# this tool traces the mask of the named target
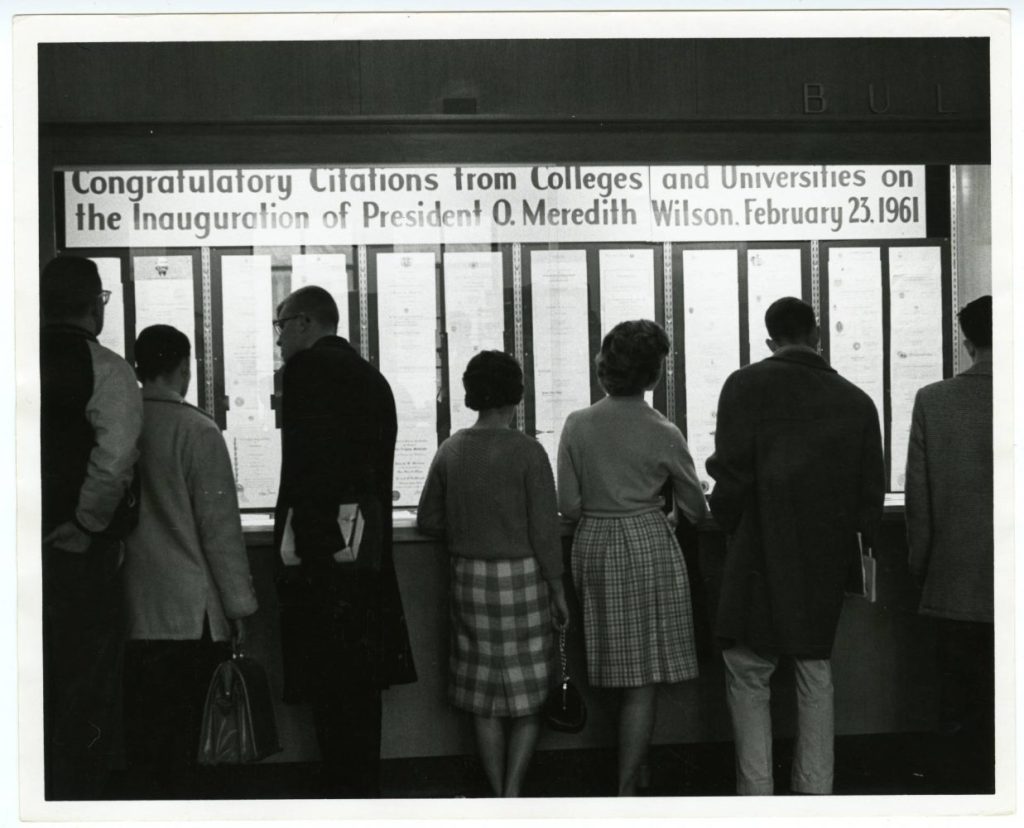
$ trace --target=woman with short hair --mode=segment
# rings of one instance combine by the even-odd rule
[[[558,497],[562,516],[578,521],[572,549],[572,572],[581,602],[590,685],[622,689],[618,730],[619,746],[618,795],[635,795],[638,771],[649,746],[653,726],[657,686],[694,678],[698,672],[687,572],[673,529],[676,509],[694,524],[706,515],[706,502],[685,440],[679,429],[647,404],[643,396],[660,382],[669,344],[665,330],[650,320],[618,323],[605,337],[596,360],[598,379],[608,395],[589,407],[570,414],[562,431],[558,457]],[[665,516],[662,492],[667,482],[673,490],[673,516]]]
[[[552,623],[561,628],[569,621],[562,581],[562,550],[553,475],[545,451],[535,439],[508,427],[523,393],[523,373],[516,359],[498,351],[484,351],[471,358],[463,377],[467,407],[480,413],[474,426],[457,431],[440,446],[433,461],[420,499],[417,522],[423,533],[443,538],[451,556],[451,640],[449,698],[454,706],[472,713],[478,748],[490,786],[498,796],[517,796],[539,735],[540,713],[551,683]]]

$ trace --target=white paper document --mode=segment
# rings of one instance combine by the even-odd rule
[[[398,420],[398,432],[395,457],[393,506],[416,506],[437,445],[436,400],[437,394],[437,318],[434,253],[418,252],[377,253],[377,280],[380,370],[389,381],[395,398]]]
[[[502,256],[500,252],[482,251],[444,253],[444,287],[448,361],[448,381],[451,423],[451,432],[470,426],[476,421],[477,413],[465,407],[465,394],[461,378],[470,359],[482,350],[504,350],[504,328],[505,324]]]
[[[281,450],[280,433],[272,421],[266,427],[256,428],[240,426],[226,431],[224,435],[231,457],[240,508],[273,508],[276,503],[280,478]]]
[[[291,293],[302,287],[314,285],[321,287],[329,292],[337,305],[339,314],[338,335],[350,339],[349,322],[349,289],[347,269],[347,260],[345,254],[305,254],[292,256]]]
[[[618,322],[642,319],[655,320],[655,292],[654,251],[649,248],[630,249],[604,249],[599,252],[601,331],[602,339]],[[645,398],[650,405],[653,400],[653,394],[647,391]]]
[[[192,379],[185,399],[194,405],[198,405],[198,388],[200,381],[197,365],[196,312],[194,298],[194,277],[192,256],[136,256],[133,265],[135,296],[136,337],[146,327],[156,324],[171,325],[186,335],[190,341],[192,353],[191,365]]]
[[[123,357],[125,353],[124,306],[124,293],[122,281],[121,262],[120,258],[92,258],[98,269],[103,289],[110,291],[110,297],[105,307],[103,329],[97,337],[99,343]]]
[[[765,313],[770,305],[778,299],[785,297],[802,298],[801,253],[799,249],[760,248],[747,250],[747,287],[749,359],[752,364],[772,355],[766,343],[768,336],[765,320]]]
[[[557,462],[557,448],[562,428],[569,412],[590,406],[590,350],[589,339],[586,253],[582,250],[532,251],[531,265],[533,342],[532,340],[536,437],[547,452],[554,470]]]
[[[884,354],[880,249],[876,247],[833,248],[829,252],[828,276],[829,336],[829,360],[831,367],[870,396],[878,410],[881,432],[884,436]]]
[[[224,387],[228,402],[225,438],[233,454],[240,506],[244,508],[274,507],[280,470],[280,440],[271,403],[274,389],[274,358],[275,336],[272,324],[274,313],[272,290],[271,257],[267,255],[237,256],[222,256],[221,282],[223,315]]]
[[[890,489],[903,492],[905,486],[905,471],[913,404],[917,390],[926,384],[943,379],[942,289],[941,247],[891,247],[889,251],[890,303],[891,461]]]
[[[738,254],[736,250],[683,250],[684,339],[686,402],[686,437],[702,487],[707,493],[714,484],[706,470],[705,461],[713,454],[718,402],[722,386],[730,373],[740,367],[738,283]]]

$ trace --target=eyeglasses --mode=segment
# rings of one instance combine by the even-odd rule
[[[98,295],[104,305],[108,303],[111,296],[111,291],[107,290],[101,290]]]
[[[279,335],[282,333],[285,323],[294,319],[304,316],[304,314],[297,314],[290,316],[284,317],[273,320],[273,325],[275,332]]]

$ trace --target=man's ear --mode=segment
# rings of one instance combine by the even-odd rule
[[[765,342],[770,351],[773,353],[780,347],[772,338],[766,338]]]
[[[820,326],[816,324],[808,337],[808,344],[813,348],[817,348],[820,342]]]

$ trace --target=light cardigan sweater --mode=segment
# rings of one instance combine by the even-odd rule
[[[588,407],[570,414],[563,427],[558,454],[558,491],[560,511],[567,519],[578,519],[581,515],[618,517],[641,514],[664,507],[661,492],[666,482],[671,481],[676,504],[690,522],[696,523],[707,515],[706,501],[687,445],[680,430],[639,396],[607,397]]]
[[[544,449],[534,438],[508,428],[468,428],[457,431],[440,446],[434,458],[420,500],[417,517],[418,528],[426,534],[444,538],[451,556],[481,559],[516,559],[536,556],[545,581],[555,582],[562,576],[563,568],[560,534],[553,475]]]

